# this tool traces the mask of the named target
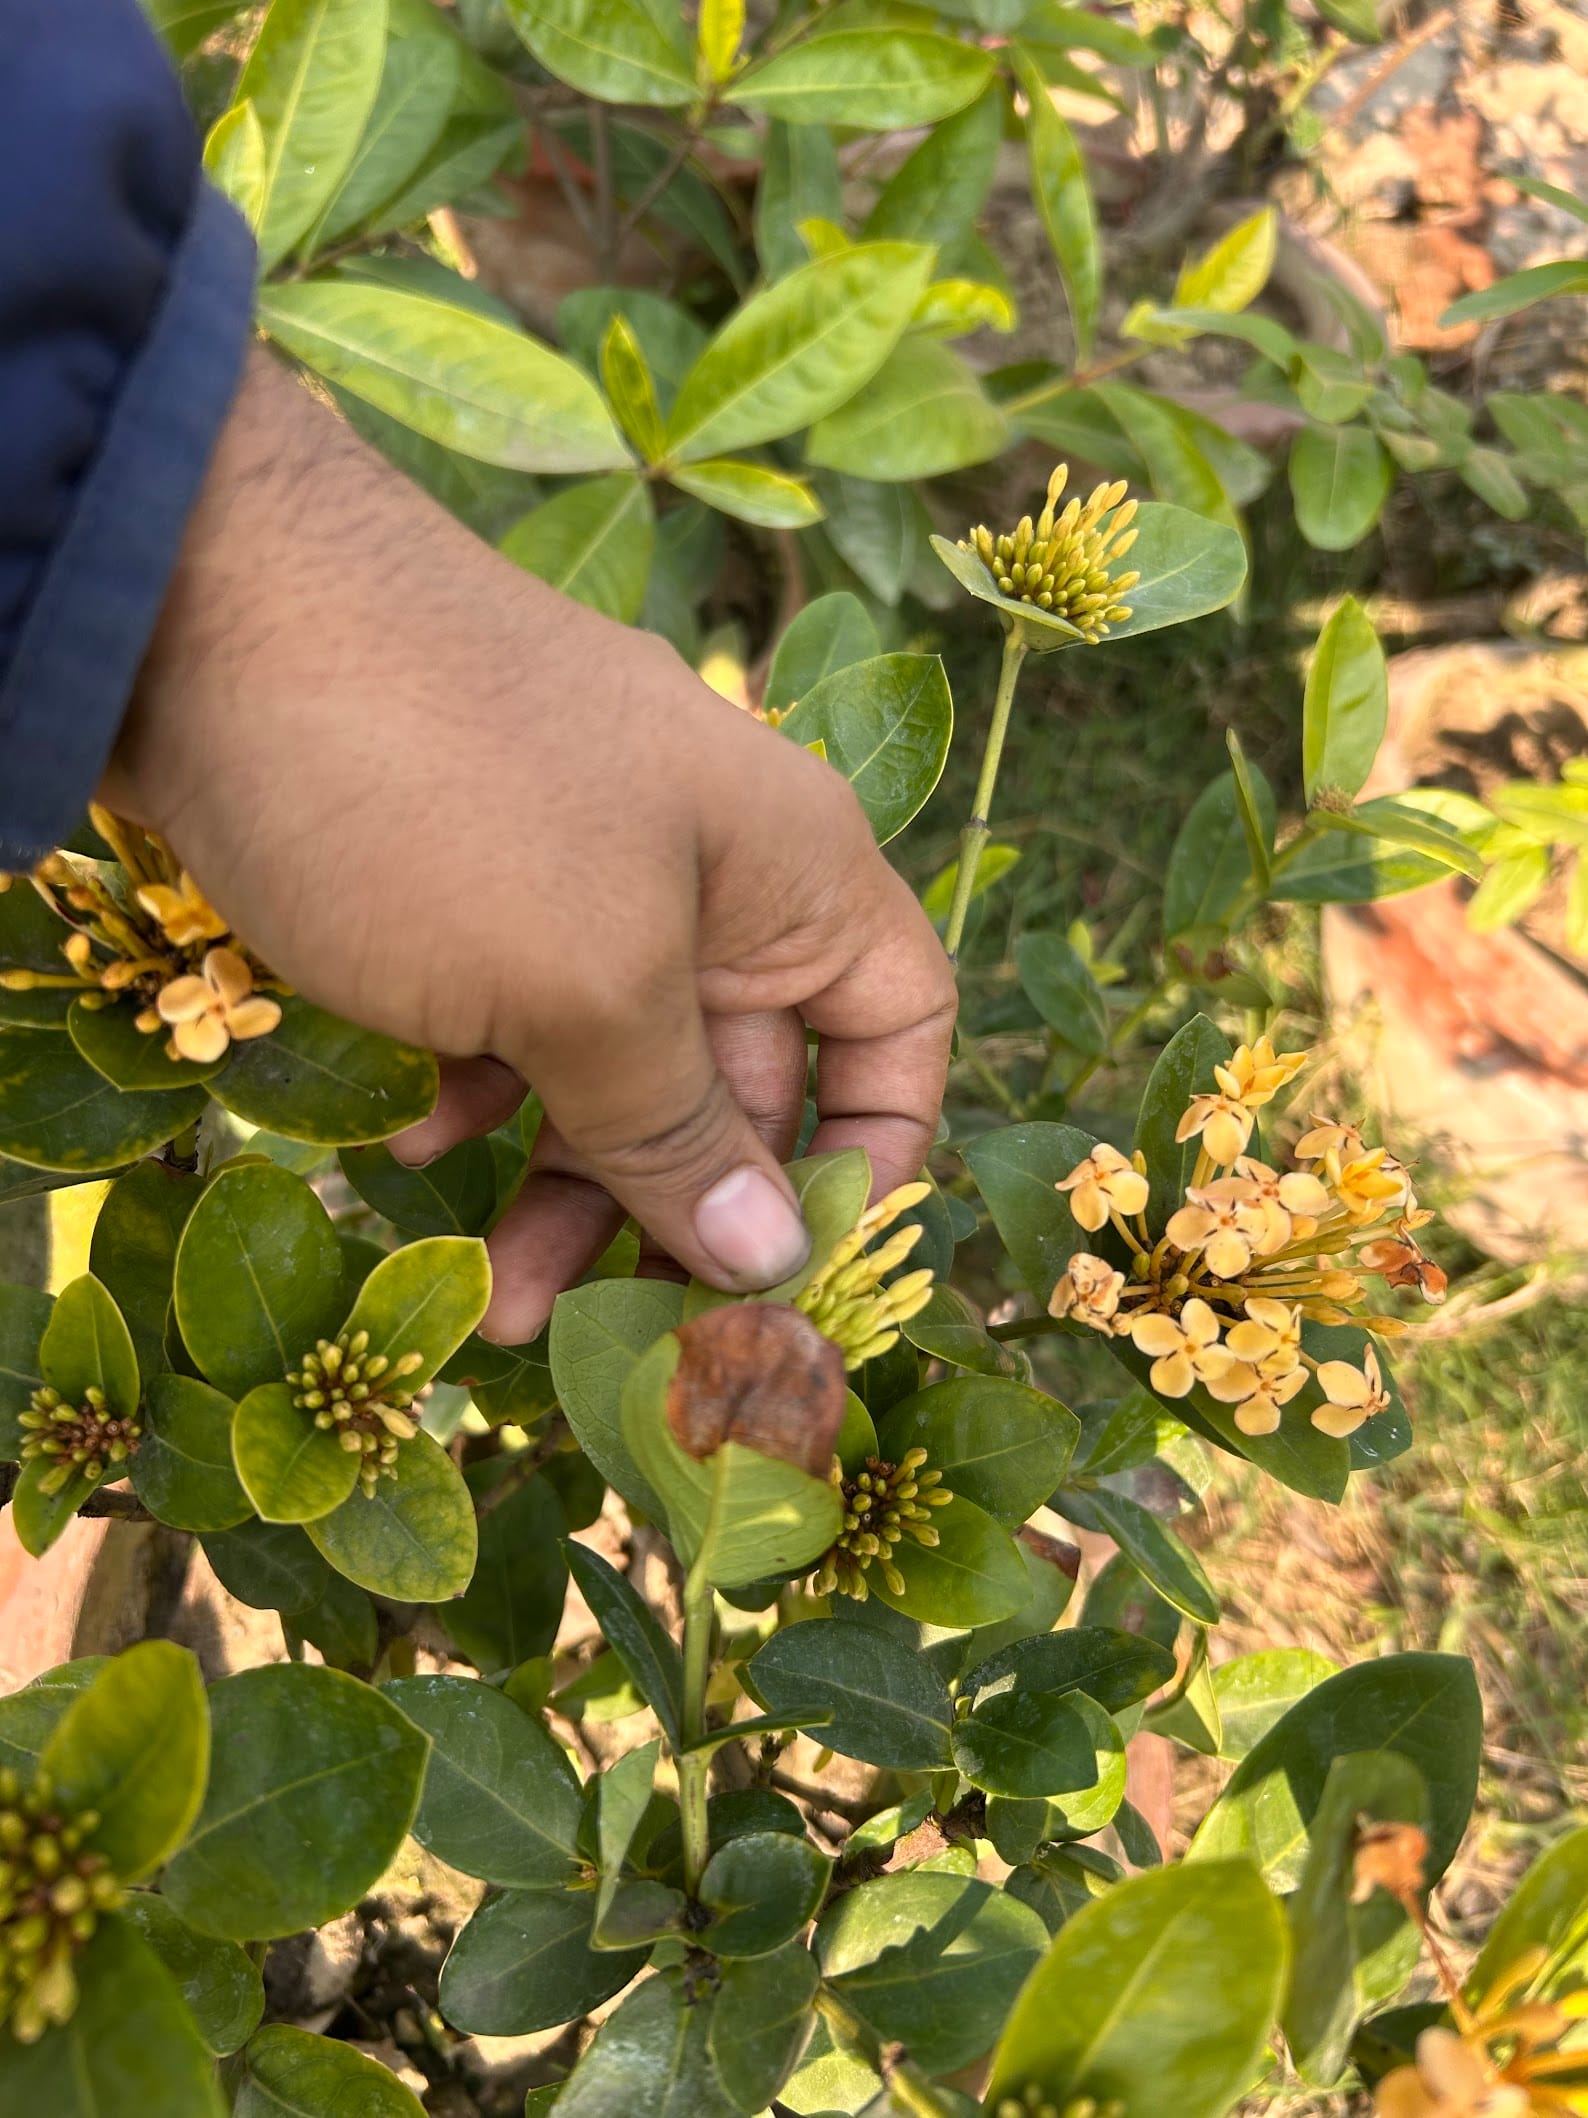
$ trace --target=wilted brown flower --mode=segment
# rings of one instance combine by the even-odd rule
[[[666,1414],[673,1436],[688,1454],[701,1460],[730,1440],[792,1464],[816,1478],[828,1476],[848,1396],[842,1352],[806,1316],[790,1305],[748,1302],[714,1307],[678,1327],[681,1355],[667,1391]]]

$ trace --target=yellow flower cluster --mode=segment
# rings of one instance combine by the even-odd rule
[[[925,1469],[928,1451],[919,1447],[908,1450],[896,1466],[872,1458],[854,1480],[846,1479],[835,1462],[832,1479],[843,1500],[846,1513],[840,1534],[820,1562],[811,1586],[818,1596],[838,1593],[863,1602],[869,1595],[866,1574],[874,1560],[888,1587],[896,1596],[904,1594],[905,1582],[894,1561],[894,1548],[907,1536],[923,1546],[936,1546],[941,1539],[931,1523],[931,1510],[948,1505],[955,1496],[941,1485],[942,1472]]]
[[[863,1213],[852,1229],[840,1239],[818,1273],[792,1301],[843,1354],[846,1369],[852,1370],[891,1348],[899,1338],[899,1326],[920,1312],[931,1298],[933,1274],[929,1268],[907,1273],[887,1288],[881,1282],[905,1260],[925,1231],[919,1222],[897,1231],[874,1252],[866,1246],[902,1214],[928,1197],[932,1186],[922,1181],[899,1186]]]
[[[1557,2003],[1517,1997],[1543,1970],[1548,1955],[1541,1946],[1524,1954],[1498,1978],[1474,2010],[1466,2005],[1452,1980],[1445,1981],[1455,2027],[1432,2026],[1417,2039],[1414,2063],[1391,2071],[1379,2084],[1374,2101],[1377,2118],[1577,2118],[1588,2109],[1588,2047],[1560,2050],[1561,2042],[1576,2023],[1588,2019],[1588,1990],[1578,1990]]]
[[[90,1384],[81,1407],[66,1403],[58,1390],[46,1385],[32,1392],[29,1410],[20,1414],[18,1423],[27,1434],[19,1453],[23,1462],[44,1458],[53,1459],[38,1483],[40,1491],[52,1495],[61,1492],[75,1475],[96,1484],[135,1452],[143,1430],[136,1417],[121,1418],[110,1411],[102,1388]]]
[[[281,1022],[280,1004],[259,988],[272,984],[200,891],[162,838],[136,829],[96,805],[89,813],[95,828],[114,851],[122,873],[67,853],[51,854],[29,878],[44,901],[72,930],[61,949],[68,969],[62,973],[25,969],[0,970],[0,988],[10,990],[75,989],[90,1009],[128,1001],[137,1007],[136,1026],[146,1034],[167,1033],[166,1049],[171,1059],[213,1064],[233,1043],[269,1034]]]
[[[1444,1295],[1444,1275],[1418,1248],[1415,1232],[1433,1217],[1418,1206],[1406,1170],[1382,1147],[1369,1149],[1355,1127],[1317,1119],[1296,1146],[1297,1169],[1283,1173],[1248,1153],[1258,1111],[1307,1064],[1306,1052],[1281,1054],[1263,1037],[1216,1070],[1216,1091],[1193,1097],[1177,1128],[1179,1142],[1199,1141],[1197,1160],[1181,1201],[1155,1242],[1144,1218],[1150,1192],[1145,1161],[1102,1144],[1057,1185],[1076,1223],[1089,1233],[1112,1227],[1131,1254],[1127,1271],[1088,1251],[1073,1256],[1050,1301],[1051,1314],[1129,1339],[1151,1361],[1150,1386],[1163,1398],[1183,1398],[1199,1385],[1232,1409],[1240,1430],[1258,1436],[1278,1429],[1284,1408],[1315,1378],[1325,1400],[1310,1413],[1313,1424],[1330,1435],[1346,1437],[1392,1402],[1376,1352],[1370,1345],[1361,1364],[1314,1360],[1301,1346],[1302,1321],[1360,1322],[1380,1334],[1404,1329],[1399,1320],[1367,1312],[1363,1274],[1418,1288],[1432,1302]]]
[[[368,1356],[369,1333],[362,1330],[350,1336],[345,1330],[334,1341],[321,1338],[286,1380],[295,1389],[294,1404],[311,1414],[316,1428],[335,1432],[342,1449],[359,1456],[359,1482],[366,1496],[373,1497],[380,1475],[396,1478],[400,1443],[414,1438],[419,1429],[411,1407],[431,1394],[428,1384],[415,1393],[405,1386],[405,1379],[423,1367],[423,1354],[414,1350],[393,1361],[384,1355]]]
[[[73,1959],[78,1950],[91,1938],[103,1913],[117,1908],[124,1896],[103,1855],[87,1850],[86,1843],[100,1824],[98,1812],[60,1813],[49,1776],[39,1771],[25,1790],[13,1768],[0,1769],[0,2018],[20,2044],[34,2044],[50,2026],[65,2024],[76,2010],[78,1991]]]
[[[1084,504],[1073,497],[1058,515],[1054,513],[1068,477],[1068,465],[1060,465],[1049,480],[1045,505],[1035,524],[1026,515],[1012,532],[995,536],[986,526],[976,526],[959,545],[985,564],[1001,594],[1031,605],[1075,626],[1092,645],[1133,614],[1121,599],[1140,579],[1139,572],[1116,574],[1112,571],[1131,549],[1138,532],[1130,527],[1138,504],[1125,499],[1126,481],[1099,484]]]

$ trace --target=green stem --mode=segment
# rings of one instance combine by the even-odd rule
[[[683,1734],[686,1745],[695,1744],[706,1732],[706,1692],[709,1679],[714,1618],[713,1594],[709,1583],[692,1571],[686,1583],[683,1645],[684,1659]],[[686,1750],[677,1760],[686,1889],[692,1895],[696,1892],[710,1856],[708,1812],[708,1793],[711,1753],[707,1750]]]
[[[890,2091],[894,2105],[914,2118],[954,2118],[953,2108],[929,2080],[907,2057],[885,2058],[879,2037],[825,1984],[818,1989],[814,2004],[841,2046],[861,2051]]]
[[[988,1335],[1000,1343],[1035,1336],[1057,1334],[1065,1328],[1064,1322],[1045,1316],[1016,1319],[1006,1323],[988,1326]]]
[[[1169,981],[1160,980],[1137,1005],[1122,1019],[1109,1036],[1105,1051],[1088,1059],[1065,1086],[1066,1099],[1072,1099],[1104,1062],[1113,1060],[1166,997]]]
[[[989,816],[1018,679],[1027,648],[1018,630],[1012,627],[1006,632],[992,717],[974,801],[973,812],[962,833],[955,889],[945,935],[945,948],[951,962],[956,962],[980,862],[990,835]]]

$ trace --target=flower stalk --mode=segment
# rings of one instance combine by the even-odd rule
[[[711,1853],[708,1815],[710,1751],[694,1747],[706,1733],[706,1703],[714,1626],[714,1601],[712,1587],[697,1568],[691,1570],[685,1586],[683,1640],[684,1674],[682,1713],[682,1730],[686,1748],[676,1761],[678,1779],[686,1891],[693,1897],[697,1891]]]
[[[1029,647],[1019,632],[1011,628],[1005,632],[998,684],[971,815],[962,829],[954,892],[944,939],[945,950],[951,962],[957,962],[969,908],[974,896],[978,868],[991,834],[989,817],[1010,720],[1017,683]]]

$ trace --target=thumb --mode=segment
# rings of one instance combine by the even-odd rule
[[[524,1054],[524,1066],[561,1138],[585,1166],[585,1173],[614,1196],[662,1249],[708,1283],[732,1292],[762,1290],[794,1274],[809,1256],[810,1238],[791,1186],[716,1064],[691,977],[685,976],[661,1006],[653,989],[645,1007],[568,1025],[553,1047]]]

